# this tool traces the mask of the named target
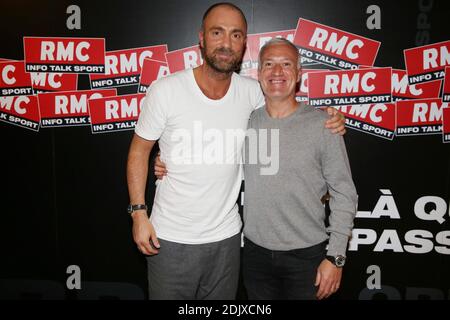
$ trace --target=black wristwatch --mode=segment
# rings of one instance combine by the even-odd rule
[[[327,255],[326,258],[328,260],[336,266],[336,267],[341,268],[345,265],[346,257],[342,255],[332,256]]]
[[[128,215],[129,213],[131,216],[133,212],[139,210],[146,210],[148,209],[147,205],[143,204],[137,204],[135,205],[129,204],[127,208]]]

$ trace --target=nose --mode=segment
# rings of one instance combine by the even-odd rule
[[[276,65],[275,63],[272,69],[272,73],[275,75],[279,75],[282,74],[282,66],[280,64],[276,63]]]
[[[226,35],[223,39],[222,43],[223,47],[227,48],[231,48],[231,35]]]

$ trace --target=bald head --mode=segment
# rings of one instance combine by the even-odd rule
[[[247,21],[244,14],[240,8],[233,4],[228,2],[220,2],[222,3],[217,3],[209,7],[205,12],[203,16],[202,21],[201,30],[204,31],[205,21],[212,12],[220,8],[225,8],[233,10],[239,13],[240,17],[241,16],[246,28],[247,28]]]

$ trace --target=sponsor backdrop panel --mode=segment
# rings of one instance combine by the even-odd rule
[[[7,31],[2,33],[0,51],[0,126],[2,141],[2,196],[0,228],[2,254],[6,257],[0,267],[0,297],[26,299],[35,298],[97,299],[101,298],[142,299],[146,297],[145,261],[135,248],[131,235],[131,222],[126,213],[128,198],[125,173],[126,157],[142,96],[151,82],[174,71],[199,65],[197,33],[204,10],[216,1],[111,1],[107,3],[87,1],[57,1],[33,2],[19,1],[0,3],[0,28]],[[317,106],[334,105],[347,116],[346,143],[359,196],[358,211],[341,290],[333,299],[449,299],[450,291],[450,148],[448,100],[449,46],[450,34],[446,25],[450,4],[444,0],[390,1],[355,1],[244,0],[232,1],[242,8],[248,19],[250,44],[241,71],[245,76],[256,77],[258,49],[273,35],[285,35],[299,47],[305,68],[313,70],[299,93],[299,100],[317,97]],[[150,170],[147,197],[152,204],[155,179]],[[77,288],[77,274],[81,274],[81,290]],[[242,285],[237,298],[246,298]],[[71,72],[64,78],[57,72]],[[308,86],[314,86],[316,92],[308,92]],[[36,73],[29,76],[23,70]],[[324,100],[331,97],[331,104]]]
[[[57,281],[61,280],[63,266],[61,262],[59,234],[61,226],[58,221],[58,214],[55,204],[56,189],[55,184],[55,134],[51,130],[44,133],[37,134],[33,131],[17,126],[1,123],[0,128],[2,143],[1,159],[2,173],[1,177],[2,191],[1,200],[0,245],[2,256],[0,283],[0,298],[39,298],[40,295],[48,297],[55,297],[54,291],[58,296],[62,289]],[[37,291],[29,290],[33,286]]]

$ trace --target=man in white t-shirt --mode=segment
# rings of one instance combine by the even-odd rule
[[[239,271],[241,222],[236,202],[240,189],[242,177],[241,153],[250,113],[265,102],[257,81],[236,74],[244,52],[247,30],[247,22],[241,10],[231,3],[221,3],[212,6],[205,12],[199,36],[204,62],[200,67],[179,72],[157,81],[150,87],[138,121],[128,156],[127,176],[130,201],[129,211],[133,219],[133,236],[139,250],[147,256],[150,299],[234,299],[238,285]],[[153,207],[149,220],[145,204],[145,189],[148,171],[149,153],[158,139],[162,159],[169,173],[157,186]],[[344,131],[343,117],[335,114],[327,125],[337,131]]]

